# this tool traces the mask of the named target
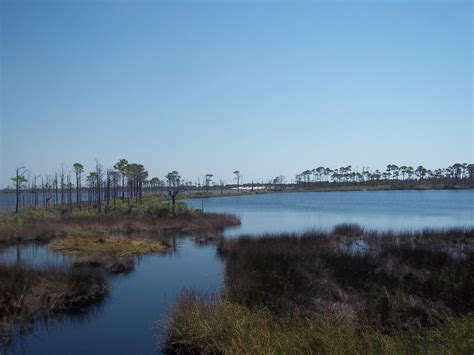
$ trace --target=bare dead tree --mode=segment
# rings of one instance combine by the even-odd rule
[[[53,180],[54,185],[55,195],[55,204],[57,205],[59,203],[58,186],[58,178],[57,173],[55,173],[54,182]]]
[[[61,204],[62,206],[65,202],[65,190],[64,192],[65,184],[65,175],[64,164],[61,165],[60,180],[61,198]]]
[[[95,171],[96,175],[97,203],[97,207],[100,214],[102,211],[102,204],[101,187],[103,176],[103,169],[101,164],[96,160],[96,169]]]

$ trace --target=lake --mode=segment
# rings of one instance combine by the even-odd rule
[[[302,231],[312,228],[318,228],[329,229],[340,223],[357,223],[366,228],[381,230],[417,230],[425,228],[439,228],[469,226],[474,226],[474,190],[438,190],[412,191],[374,191],[279,193],[218,198],[212,198],[200,200],[195,199],[186,201],[191,207],[200,208],[203,203],[205,211],[237,214],[242,219],[242,225],[226,231],[225,236],[235,236],[241,234],[270,233]]]
[[[105,300],[83,316],[71,316],[47,322],[47,327],[38,326],[32,333],[16,338],[11,352],[16,353],[53,354],[150,354],[162,346],[158,340],[164,337],[163,323],[170,307],[182,288],[190,288],[204,293],[219,292],[223,285],[223,262],[217,257],[215,247],[211,245],[204,246],[198,245],[188,238],[180,238],[175,251],[164,255],[153,255],[139,258],[132,273],[111,277],[111,295]],[[474,190],[444,190],[440,191],[406,191],[282,193],[188,200],[190,206],[200,209],[203,203],[205,211],[233,213],[241,217],[242,226],[228,229],[223,233],[227,237],[235,237],[241,234],[252,234],[301,231],[312,228],[328,229],[339,223],[358,223],[365,227],[373,229],[414,230],[425,228],[474,227],[473,209]],[[40,267],[44,265],[67,265],[69,261],[67,257],[47,251],[42,245],[24,245],[18,249],[13,247],[0,251],[0,262],[21,262]]]

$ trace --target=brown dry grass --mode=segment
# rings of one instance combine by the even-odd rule
[[[313,231],[302,234],[265,235],[259,238],[248,236],[230,240],[221,239],[219,250],[225,261],[225,291],[221,298],[208,299],[187,294],[182,295],[171,315],[168,325],[168,351],[180,353],[361,353],[421,353],[465,354],[474,352],[474,252],[473,248],[474,229],[457,229],[440,231],[428,230],[416,233],[383,233],[367,232],[355,225],[341,225],[331,232]],[[363,249],[352,248],[358,243],[365,242]]]
[[[191,293],[184,292],[177,300],[167,324],[168,331],[165,352],[171,354],[395,354],[471,354],[474,350],[474,319],[472,315],[459,318],[437,329],[432,329],[422,332],[407,332],[394,335],[385,334],[371,326],[359,326],[349,322],[329,321],[317,316],[305,317],[294,314],[283,318],[276,315],[267,308],[260,306],[249,308],[229,301],[225,298],[214,297],[208,298]]]
[[[12,327],[15,323],[23,327],[27,327],[37,320],[40,320],[52,314],[70,312],[83,312],[94,303],[104,298],[109,293],[109,287],[103,275],[88,269],[79,268],[61,269],[50,268],[44,269],[35,269],[14,265],[0,265],[0,341],[6,342],[9,340]]]
[[[143,238],[79,235],[53,240],[49,245],[50,250],[74,256],[74,265],[78,266],[82,265],[101,268],[109,272],[116,273],[129,271],[133,269],[134,265],[134,256],[144,255],[152,253],[162,253],[168,251],[169,247],[160,241]]]
[[[186,233],[210,230],[217,230],[240,224],[239,217],[227,214],[201,213],[174,216],[156,217],[146,215],[88,214],[59,215],[43,212],[38,215],[29,216],[29,211],[22,211],[23,215],[13,216],[4,214],[0,219],[0,243],[16,240],[48,240],[60,236],[83,234],[89,234],[93,235],[106,233],[110,234],[115,233],[130,234],[134,233],[147,232],[156,234],[173,232],[178,233]]]
[[[48,246],[51,250],[68,254],[111,254],[120,257],[140,255],[166,251],[167,247],[160,242],[155,241],[148,239],[140,239],[119,237],[105,236],[96,237],[94,236],[80,235],[82,236],[72,236],[52,241]]]

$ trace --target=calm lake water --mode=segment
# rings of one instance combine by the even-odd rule
[[[203,203],[205,211],[233,213],[238,215],[242,222],[242,226],[225,231],[225,236],[233,236],[244,234],[289,232],[302,231],[313,228],[329,229],[340,223],[357,223],[364,227],[371,229],[385,230],[390,229],[396,230],[474,226],[474,190],[441,190],[437,191],[375,191],[285,193],[254,195],[198,200],[188,200],[187,204],[200,209]]]
[[[204,293],[219,292],[223,285],[223,265],[217,256],[214,246],[199,246],[187,237],[179,240],[176,251],[163,255],[146,256],[137,261],[134,272],[111,278],[111,294],[106,300],[83,316],[74,316],[47,322],[47,327],[38,327],[32,333],[16,338],[11,353],[46,354],[150,354],[161,348],[158,340],[163,338],[163,328],[157,321],[163,324],[170,306],[183,288],[190,288]],[[465,191],[395,191],[361,192],[297,193],[272,194],[216,198],[186,201],[193,207],[200,208],[203,202],[205,211],[234,213],[242,218],[241,227],[227,229],[224,233],[228,238],[243,234],[251,234],[300,231],[312,228],[331,228],[336,224],[345,222],[358,223],[368,228],[401,230],[434,227],[474,226],[474,190]],[[70,261],[67,257],[47,251],[43,246],[27,245],[18,249],[14,247],[0,251],[0,262],[14,263],[18,261],[39,267],[49,265],[68,265]],[[0,344],[0,353],[5,351]]]

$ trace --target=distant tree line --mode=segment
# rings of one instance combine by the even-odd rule
[[[66,207],[70,210],[90,206],[100,212],[107,211],[119,200],[137,203],[142,203],[144,194],[166,194],[174,205],[180,192],[198,190],[202,188],[207,194],[211,188],[219,189],[222,194],[225,188],[234,188],[239,193],[241,189],[254,190],[254,188],[280,190],[295,186],[309,189],[320,186],[334,186],[348,184],[386,185],[420,183],[468,184],[474,186],[474,164],[456,163],[450,166],[433,170],[427,169],[421,165],[415,168],[410,166],[389,164],[384,171],[372,170],[368,167],[359,169],[348,166],[333,169],[321,166],[313,169],[308,169],[296,175],[294,184],[281,175],[260,183],[244,183],[242,173],[238,170],[233,171],[235,184],[227,184],[221,179],[217,186],[213,181],[214,174],[209,173],[195,183],[183,180],[177,171],[172,171],[165,175],[163,179],[156,177],[149,178],[149,173],[142,164],[130,163],[125,159],[121,159],[111,168],[104,169],[97,160],[93,170],[85,176],[85,167],[80,163],[74,163],[69,170],[62,166],[60,170],[45,176],[33,175],[24,167],[16,168],[15,176],[11,178],[16,196],[15,210],[18,212],[21,208],[30,206],[47,209],[52,205]]]
[[[297,184],[306,184],[326,182],[339,183],[353,183],[391,181],[416,181],[439,182],[453,182],[468,181],[472,183],[474,178],[474,164],[462,163],[456,163],[446,168],[441,168],[434,170],[427,169],[421,165],[415,168],[410,166],[398,166],[394,164],[389,164],[384,171],[376,170],[372,170],[368,167],[362,167],[360,171],[354,170],[351,165],[334,169],[322,166],[312,169],[306,170],[296,175],[295,180]]]

